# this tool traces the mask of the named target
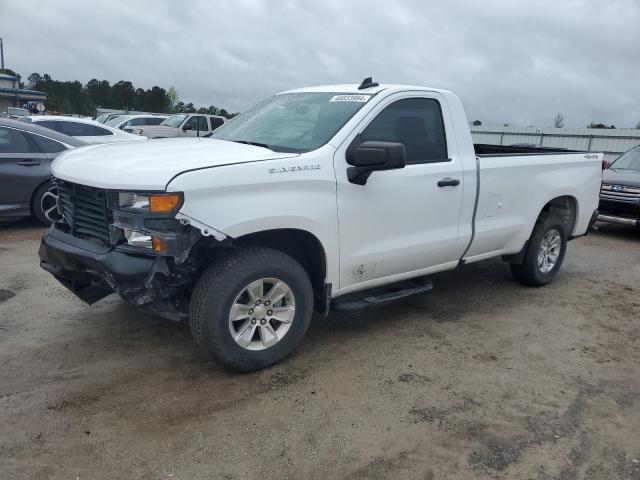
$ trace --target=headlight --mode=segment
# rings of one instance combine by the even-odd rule
[[[128,244],[132,246],[150,249],[159,254],[165,254],[169,253],[171,240],[162,236],[156,235],[149,232],[143,231],[124,229],[123,232]]]
[[[181,203],[182,199],[182,195],[178,193],[156,194],[147,194],[132,192],[118,192],[118,207],[123,210],[131,211],[133,213],[151,213],[168,214],[177,210]]]

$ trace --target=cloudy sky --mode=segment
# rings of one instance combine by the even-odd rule
[[[369,74],[381,82],[424,85],[451,89],[462,97],[470,120],[480,119],[486,124],[550,126],[556,113],[563,112],[566,127],[581,127],[593,120],[628,128],[640,122],[640,0],[507,0],[367,1],[327,0],[319,1],[247,0],[238,1],[92,0],[19,1],[0,0],[0,35],[5,41],[5,64],[26,78],[31,72],[48,73],[56,79],[88,81],[92,78],[133,81],[135,87],[176,86],[181,101],[238,111],[275,92],[291,88],[328,83],[356,83]]]

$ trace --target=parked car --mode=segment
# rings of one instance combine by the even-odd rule
[[[175,114],[164,120],[160,125],[134,128],[132,133],[150,138],[150,139],[180,137],[200,137],[209,134],[225,122],[225,118],[220,116],[197,114]]]
[[[602,186],[600,194],[599,215],[598,220],[604,222],[640,226],[640,145],[629,150],[609,165],[603,173]]]
[[[50,166],[53,159],[63,151],[87,145],[85,142],[37,125],[5,118],[0,120],[0,217],[19,217],[32,215],[46,225],[51,223],[47,215],[56,208],[56,197],[49,195],[51,173]]]
[[[159,142],[106,146],[65,153],[54,162],[53,172],[60,190],[62,217],[43,237],[39,253],[42,266],[88,304],[115,292],[131,303],[168,318],[189,320],[196,344],[226,368],[237,371],[251,371],[272,365],[290,354],[305,334],[314,308],[326,314],[330,308],[349,310],[387,302],[432,289],[427,275],[497,256],[509,262],[516,280],[534,287],[550,283],[562,265],[568,240],[585,235],[596,216],[603,154],[543,151],[539,153],[493,152],[494,145],[474,145],[461,101],[450,91],[403,85],[379,85],[368,78],[362,84],[313,87],[276,94],[229,121],[205,139],[169,139]]]
[[[136,141],[143,140],[140,136],[131,134],[118,129],[106,125],[100,124],[91,119],[60,116],[46,116],[34,116],[24,117],[24,119],[33,123],[59,132],[76,138],[90,144],[113,143]]]
[[[137,127],[146,126],[158,125],[168,118],[168,115],[125,115],[116,117],[106,122],[106,125],[123,130],[128,133],[132,133],[133,129]]]
[[[29,116],[31,113],[27,109],[16,107],[7,107],[6,116],[13,118],[18,118],[26,116]]]
[[[104,113],[96,117],[94,120],[98,123],[104,124],[113,119],[117,117],[128,115],[126,112],[118,112],[116,113],[110,112],[108,113]]]

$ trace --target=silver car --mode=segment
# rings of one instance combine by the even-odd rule
[[[33,215],[46,225],[52,224],[47,211],[55,211],[56,199],[54,194],[50,193],[51,163],[64,150],[88,145],[85,142],[38,125],[10,119],[0,119],[0,217],[17,217]]]

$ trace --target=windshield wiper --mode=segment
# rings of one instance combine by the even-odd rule
[[[230,141],[243,144],[256,146],[269,149],[270,150],[272,150],[269,145],[262,143],[243,140],[230,140]]]

